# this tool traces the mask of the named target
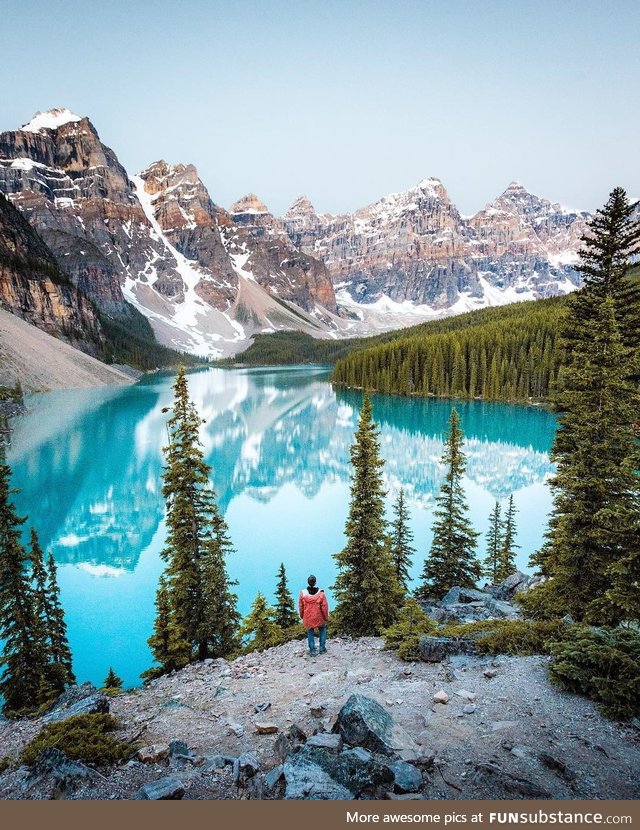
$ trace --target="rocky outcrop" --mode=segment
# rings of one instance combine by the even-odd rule
[[[89,353],[97,354],[102,342],[101,328],[94,306],[70,281],[67,275],[61,271],[51,251],[18,210],[0,193],[0,306],[50,334],[66,341]]]
[[[472,218],[463,217],[452,202],[439,179],[429,178],[405,192],[392,194],[350,215],[334,216],[316,213],[307,197],[300,197],[283,217],[283,223],[294,245],[324,261],[335,283],[344,288],[339,300],[370,304],[382,299],[428,306],[434,311],[455,307],[465,311],[465,304],[491,304],[563,293],[577,286],[578,279],[573,267],[588,214],[567,210],[529,193],[520,185],[513,182],[502,195]]]

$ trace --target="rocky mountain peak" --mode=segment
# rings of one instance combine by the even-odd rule
[[[38,133],[44,130],[55,130],[67,123],[74,122],[81,122],[84,118],[65,108],[53,108],[44,112],[37,112],[31,120],[26,124],[21,127],[22,131]]]
[[[169,188],[178,188],[202,186],[196,167],[191,164],[186,165],[182,164],[172,165],[163,160],[158,160],[138,174],[145,184],[145,191],[152,195]]]
[[[284,215],[283,219],[293,219],[302,216],[315,216],[317,215],[314,207],[310,200],[304,195],[302,195],[296,199]]]
[[[232,216],[239,214],[266,214],[270,213],[266,205],[253,193],[249,193],[244,196],[233,204],[229,210]]]

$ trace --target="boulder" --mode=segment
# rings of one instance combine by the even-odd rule
[[[433,637],[426,635],[420,638],[419,645],[420,659],[426,662],[440,662],[451,655],[462,654],[474,654],[476,649],[473,640],[468,638],[438,637]]]
[[[410,736],[397,726],[392,717],[377,701],[359,694],[352,694],[340,711],[332,730],[333,734],[338,732],[349,746],[362,747],[371,751],[399,758],[403,751],[412,751],[414,743]]]
[[[144,784],[138,791],[135,797],[138,800],[179,800],[183,798],[185,791],[184,785],[179,779],[172,777],[166,777],[155,781]]]
[[[338,800],[350,800],[365,793],[373,796],[379,786],[392,784],[394,776],[388,765],[388,761],[376,758],[373,754],[360,747],[337,754],[322,748],[307,745],[293,756],[288,759],[284,766],[284,773],[286,782],[285,799]]]
[[[81,762],[69,759],[63,752],[56,748],[47,748],[42,752],[33,766],[25,783],[28,788],[35,784],[47,782],[52,783],[61,794],[73,791],[77,786],[97,777],[96,773]]]
[[[449,700],[449,695],[443,690],[441,690],[433,695],[433,703],[447,704]]]
[[[97,692],[91,694],[67,705],[59,707],[57,702],[54,709],[43,718],[44,723],[51,723],[61,721],[75,716],[100,713],[108,713],[110,706],[108,696]]]

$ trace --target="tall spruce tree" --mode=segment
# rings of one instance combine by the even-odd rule
[[[499,567],[496,576],[497,582],[501,582],[516,571],[515,561],[516,557],[516,551],[519,547],[515,541],[517,533],[515,518],[517,511],[514,500],[513,494],[510,494],[509,501],[502,528],[502,542],[499,553]]]
[[[9,715],[34,710],[40,703],[44,685],[44,668],[47,658],[35,609],[35,600],[28,573],[29,556],[21,541],[21,527],[27,519],[18,516],[11,500],[10,470],[0,447],[0,638],[4,643],[0,666],[2,670],[0,677],[0,694],[4,698],[3,711]]]
[[[372,416],[372,406],[370,396],[365,393],[354,443],[350,450],[352,469],[350,506],[345,528],[347,543],[343,550],[334,555],[338,568],[338,575],[333,587],[336,605],[332,620],[338,631],[351,636],[375,636],[395,621],[402,602],[402,589],[397,580],[391,555],[384,513],[384,491],[381,470],[384,463],[380,456],[379,433]]]
[[[501,513],[500,503],[497,500],[493,509],[490,515],[490,520],[489,529],[486,535],[487,555],[483,563],[483,575],[490,579],[492,584],[495,585],[500,581],[499,577],[500,569],[500,555],[503,545]]]
[[[60,694],[65,687],[76,683],[72,665],[72,655],[67,636],[67,629],[60,597],[55,560],[50,553],[46,565],[36,530],[31,529],[30,559],[31,563],[36,619],[40,625],[39,629],[43,652],[46,656],[45,676],[53,694]]]
[[[409,516],[403,488],[399,493],[393,508],[394,518],[391,524],[391,555],[397,580],[403,591],[406,595],[410,579],[410,570],[416,550],[411,544],[413,540],[413,535],[408,522]]]
[[[449,434],[446,441],[442,462],[446,470],[445,480],[436,499],[435,522],[433,528],[433,539],[429,555],[424,564],[421,584],[417,592],[419,596],[441,598],[452,586],[473,587],[481,575],[481,566],[475,555],[478,534],[473,529],[467,517],[468,509],[462,485],[462,479],[466,465],[466,458],[462,450],[463,436],[457,411],[453,409],[451,413]]]
[[[581,254],[585,286],[573,296],[563,330],[569,359],[557,401],[561,413],[552,455],[558,470],[551,482],[555,500],[544,547],[531,559],[549,579],[522,599],[532,616],[547,617],[569,614],[577,620],[597,624],[636,620],[640,617],[640,495],[638,426],[640,363],[640,289],[627,278],[631,257],[640,251],[640,223],[632,217],[633,209],[621,187],[614,190],[605,206],[591,221]]]
[[[294,600],[288,588],[288,583],[284,563],[281,563],[277,576],[278,580],[277,582],[275,596],[276,600],[275,609],[275,621],[278,626],[285,630],[299,624],[299,616],[295,609]]]
[[[171,631],[175,646],[186,641],[190,646],[189,660],[226,656],[235,645],[235,636],[238,620],[236,596],[230,590],[232,584],[226,572],[226,557],[231,550],[226,524],[220,513],[210,481],[211,468],[204,459],[199,438],[199,431],[202,421],[189,397],[185,369],[180,368],[174,386],[174,404],[168,424],[169,444],[164,448],[166,463],[163,473],[163,493],[167,507],[167,539],[162,555],[167,564],[164,585],[159,588],[167,595],[158,597],[159,604],[163,605],[168,597],[170,620],[163,622],[159,643],[169,642],[165,636]]]

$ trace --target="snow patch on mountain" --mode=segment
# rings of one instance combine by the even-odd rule
[[[65,108],[54,108],[43,112],[37,112],[33,118],[26,124],[21,127],[22,131],[36,133],[45,130],[54,130],[67,123],[81,121],[82,117]]]

